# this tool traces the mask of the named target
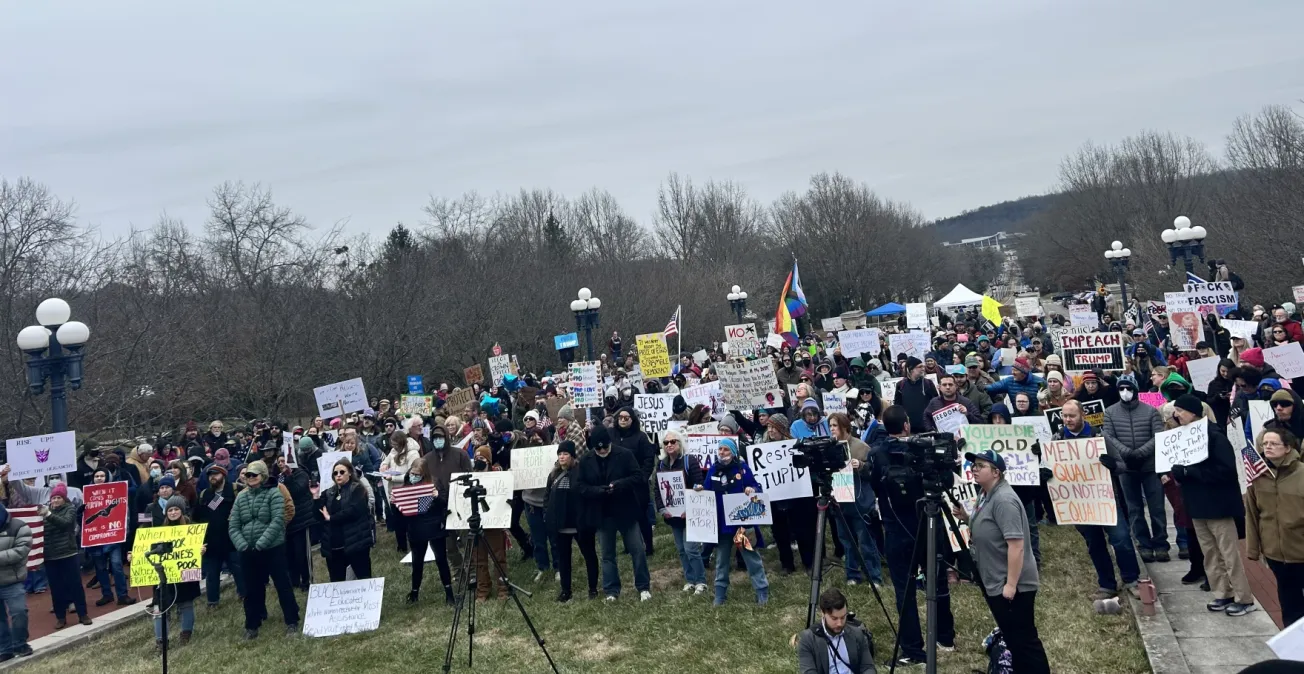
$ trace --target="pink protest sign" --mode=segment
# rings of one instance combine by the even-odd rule
[[[1166,401],[1162,394],[1158,392],[1144,392],[1138,394],[1138,398],[1141,402],[1158,409],[1162,408]]]

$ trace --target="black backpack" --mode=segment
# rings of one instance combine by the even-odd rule
[[[994,628],[990,634],[984,640],[984,648],[988,654],[989,662],[986,674],[1014,674],[1014,669],[1012,663],[1012,655],[1007,647],[1002,633],[999,628]]]

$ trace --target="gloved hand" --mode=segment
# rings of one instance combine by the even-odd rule
[[[1113,473],[1118,470],[1118,459],[1112,455],[1106,454],[1102,454],[1099,458],[1100,463]]]
[[[1041,484],[1045,484],[1054,477],[1053,471],[1049,467],[1041,466],[1039,470]]]
[[[1185,477],[1186,470],[1186,466],[1182,465],[1174,465],[1171,471],[1171,475],[1180,482],[1184,481]]]

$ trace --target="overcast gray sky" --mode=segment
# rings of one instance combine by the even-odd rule
[[[610,190],[633,216],[650,225],[658,183],[669,173],[737,181],[766,203],[786,190],[802,190],[813,172],[841,171],[934,217],[1050,189],[1061,158],[1088,139],[1109,143],[1142,129],[1170,130],[1206,141],[1217,154],[1234,118],[1272,103],[1296,105],[1304,95],[1304,3],[1299,0],[984,0],[872,1],[561,0],[556,2],[469,0],[226,0],[219,2],[62,0],[6,3],[0,11],[0,176],[31,176],[78,203],[80,219],[115,233],[152,225],[164,210],[195,227],[203,222],[207,194],[224,179],[259,181],[320,228],[346,218],[351,231],[383,232],[400,220],[416,223],[429,196],[548,187],[573,195],[595,185]]]

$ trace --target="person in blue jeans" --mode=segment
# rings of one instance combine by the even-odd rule
[[[579,461],[578,487],[584,504],[580,525],[596,529],[600,551],[603,589],[607,601],[616,601],[622,591],[616,554],[616,535],[622,536],[631,556],[635,584],[643,602],[652,599],[646,552],[637,519],[644,509],[636,490],[648,490],[645,476],[632,452],[622,447],[613,447],[611,438],[604,426],[596,426],[591,430],[587,441],[591,451]]]
[[[31,655],[33,651],[27,643],[28,635],[28,615],[25,585],[27,570],[26,566],[33,542],[32,532],[26,523],[10,516],[4,505],[0,503],[0,662]]]
[[[705,480],[705,487],[716,492],[717,517],[719,532],[716,550],[715,569],[715,591],[714,606],[720,606],[725,603],[730,580],[730,559],[732,551],[736,548],[742,556],[759,605],[765,605],[768,601],[768,582],[761,558],[746,537],[745,526],[727,525],[723,496],[727,494],[744,494],[750,496],[762,490],[748,465],[739,459],[737,441],[731,438],[724,438],[719,441],[717,460],[708,471]],[[696,490],[705,488],[699,485]]]
[[[129,588],[123,566],[125,553],[123,544],[111,544],[84,548],[93,563],[96,579],[103,596],[95,602],[95,606],[105,606],[115,600],[115,589],[117,604],[124,606],[135,604],[137,600],[129,596]],[[93,484],[103,484],[110,481],[110,472],[104,468],[97,468],[92,475]]]
[[[844,519],[840,520],[837,532],[847,552],[844,556],[844,565],[848,586],[855,585],[865,580],[868,572],[868,580],[876,585],[882,584],[881,557],[871,528],[878,525],[872,521],[875,504],[875,491],[869,480],[872,473],[872,466],[869,461],[869,447],[854,434],[848,414],[843,413],[829,414],[828,423],[832,439],[845,445],[849,454],[849,466],[852,471],[855,494],[855,502],[840,504]]]
[[[682,515],[672,515],[668,507],[675,494],[664,493],[658,480],[655,501],[657,510],[661,512],[664,520],[671,530],[685,579],[684,592],[693,592],[698,595],[704,594],[707,588],[702,553],[702,543],[686,541],[686,518]],[[684,490],[694,489],[703,483],[703,472],[696,456],[684,456],[683,451],[683,438],[677,431],[669,430],[662,434],[662,454],[656,467],[656,472],[680,472],[684,474]],[[680,494],[679,509],[685,507]]]
[[[237,596],[242,600],[245,594],[244,579],[239,553],[231,543],[229,528],[230,515],[235,499],[235,494],[225,467],[216,463],[209,465],[205,473],[208,484],[200,494],[192,511],[192,518],[195,522],[208,524],[202,551],[202,570],[208,608],[218,607],[220,599],[222,569],[224,565],[229,569],[235,584]]]

